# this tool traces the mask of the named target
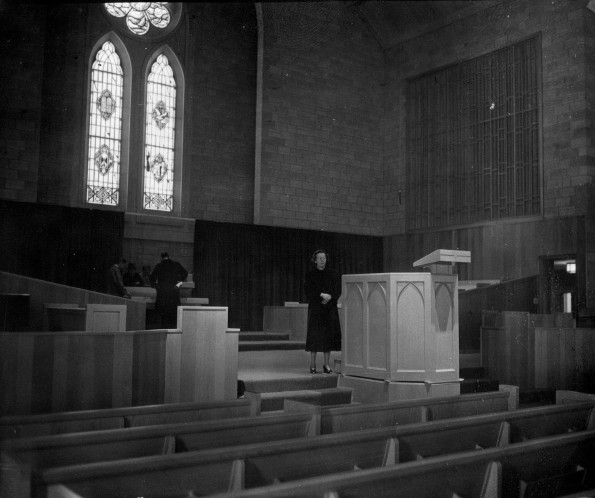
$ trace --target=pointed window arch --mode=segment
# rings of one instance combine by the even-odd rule
[[[89,94],[88,138],[86,180],[86,203],[97,204],[112,206],[119,206],[120,196],[124,94],[124,73],[120,58],[112,41],[106,39],[97,51],[91,67]]]
[[[143,205],[144,209],[168,212],[174,211],[174,197],[179,183],[177,161],[175,153],[177,140],[176,133],[176,127],[179,120],[177,114],[178,90],[177,75],[170,61],[171,56],[164,50],[159,53],[150,66],[146,82],[145,133],[145,166],[143,186]]]

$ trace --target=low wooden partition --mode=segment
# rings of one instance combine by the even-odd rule
[[[25,294],[7,293],[5,292],[0,294],[0,331],[13,331],[28,330],[29,326],[29,318],[30,294]]]
[[[306,341],[307,331],[308,303],[287,303],[283,306],[264,306],[263,311],[263,331],[268,332],[289,332],[291,341]],[[343,313],[343,308],[340,301],[338,307],[339,318],[342,329],[344,324]]]
[[[55,331],[78,331],[101,332],[114,332],[126,330],[126,325],[127,305],[101,304],[89,304],[85,307],[81,307],[62,303],[48,303],[44,305],[44,330]]]
[[[183,330],[179,360],[178,378],[172,381],[176,390],[168,401],[193,402],[232,399],[237,398],[238,356],[238,329],[228,327],[228,308],[207,306],[178,306],[178,328]]]
[[[307,326],[308,304],[299,304],[288,306],[264,306],[263,311],[263,330],[266,332],[290,332],[290,340],[306,340]]]
[[[595,369],[595,329],[581,328],[574,328],[571,314],[561,314],[545,315],[506,311],[504,312],[483,312],[483,323],[481,331],[481,362],[488,376],[499,379],[503,383],[518,385],[522,389],[572,389],[580,391],[587,390],[592,383]]]
[[[126,306],[126,323],[125,330],[131,331],[144,330],[146,326],[146,307],[145,303],[110,295],[67,286],[46,281],[5,272],[0,272],[0,293],[20,293],[29,295],[28,324],[27,331],[42,331],[47,329],[44,325],[44,306],[48,303],[63,303],[81,308],[85,308],[91,304],[121,305]]]
[[[347,480],[361,473],[377,471],[382,467],[392,467],[393,471],[406,473],[413,466],[437,460],[444,467],[463,465],[459,473],[470,479],[478,479],[472,486],[479,490],[485,483],[482,479],[483,473],[468,472],[467,464],[489,452],[490,460],[513,462],[517,485],[538,488],[549,482],[551,471],[563,471],[558,476],[570,486],[594,468],[595,462],[591,457],[595,448],[595,431],[588,429],[589,414],[593,408],[593,402],[582,406],[550,407],[436,422],[320,436],[313,438],[277,441],[165,456],[157,456],[48,469],[41,472],[41,486],[48,486],[51,493],[66,489],[81,497],[110,496],[196,496],[240,490],[240,496],[276,496],[277,491],[288,490],[300,494],[305,484],[309,489],[307,496],[328,496],[321,490],[313,495],[305,479],[317,477],[312,482],[338,482],[338,475]],[[443,496],[436,493],[438,483],[434,483],[434,493],[422,493],[426,485],[419,482],[420,488],[411,494],[412,488],[390,487],[391,496],[428,496]],[[460,496],[483,496],[462,489],[452,490]],[[508,493],[514,489],[512,471],[504,488]],[[357,493],[347,492],[349,496],[367,496],[376,495],[362,489]],[[547,421],[543,432],[533,430],[539,420]],[[289,488],[278,487],[274,483],[295,481]],[[431,472],[422,477],[428,481],[436,478]],[[503,492],[492,496],[518,496]],[[539,458],[544,455],[547,466]],[[567,430],[579,431],[568,435]],[[521,427],[511,431],[510,426]],[[449,480],[441,485],[451,485]],[[450,492],[444,496],[456,496]]]
[[[165,402],[169,391],[175,387],[171,385],[175,370],[169,359],[179,349],[181,330],[153,330],[106,332],[71,331],[67,332],[25,332],[0,334],[0,361],[2,365],[0,372],[0,415],[12,415],[55,412],[131,406]]]

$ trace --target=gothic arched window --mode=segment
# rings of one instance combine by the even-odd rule
[[[175,157],[174,151],[176,136],[176,104],[177,90],[174,72],[165,53],[160,53],[152,64],[146,83],[145,134],[145,167],[143,187],[143,205],[145,209],[171,212],[173,209],[174,193]]]
[[[120,61],[114,45],[111,41],[105,41],[97,52],[91,70],[89,109],[88,143],[86,185],[86,203],[117,206],[120,199],[120,184],[121,166],[124,75]]]

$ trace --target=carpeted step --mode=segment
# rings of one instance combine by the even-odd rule
[[[313,390],[287,391],[261,393],[261,412],[278,411],[283,410],[285,398],[297,401],[301,401],[324,406],[346,404],[350,404],[352,397],[352,389],[348,388],[337,387],[335,388]]]
[[[338,376],[332,374],[320,375],[308,374],[303,376],[288,377],[273,379],[263,379],[245,380],[246,391],[261,393],[313,390],[333,388],[337,387],[338,380]]]
[[[268,341],[262,340],[264,341],[239,341],[238,348],[239,352],[246,351],[278,350],[305,350],[305,341],[276,340]]]
[[[240,342],[245,341],[286,341],[290,339],[290,332],[273,332],[251,331],[240,331],[238,335]]]

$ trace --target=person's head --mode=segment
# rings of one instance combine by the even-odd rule
[[[161,258],[162,260],[169,259],[169,254],[166,252],[162,252],[161,254]]]
[[[326,266],[328,262],[329,256],[326,250],[322,249],[317,249],[313,254],[311,258],[312,265],[319,270],[323,270]]]
[[[121,272],[127,271],[126,270],[128,265],[126,259],[123,258],[122,257],[118,263],[118,266]]]

